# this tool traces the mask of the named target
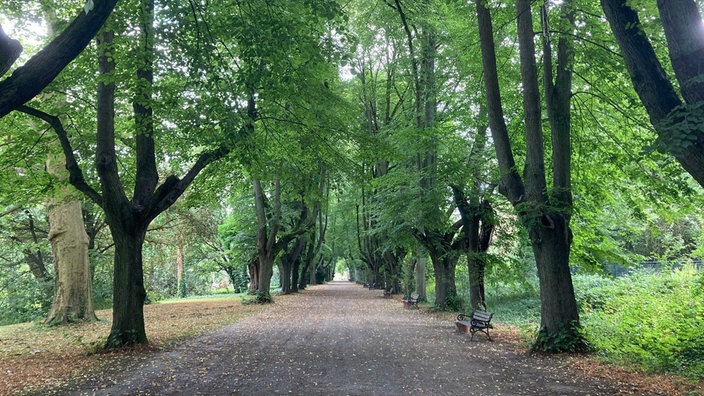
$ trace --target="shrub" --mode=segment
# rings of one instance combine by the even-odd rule
[[[704,376],[704,303],[696,295],[696,282],[698,277],[694,269],[683,269],[663,274],[640,272],[616,280],[610,285],[603,285],[602,306],[583,315],[582,322],[590,343],[603,355],[616,360],[638,363],[647,369],[658,371],[670,371],[685,375]]]
[[[6,279],[0,280],[0,326],[43,319],[47,315],[52,303],[54,283],[53,280],[38,280],[29,274],[25,274]]]
[[[614,295],[615,291],[613,287],[615,279],[596,274],[578,275],[573,276],[573,282],[577,304],[583,314],[596,310],[601,310],[609,299]]]

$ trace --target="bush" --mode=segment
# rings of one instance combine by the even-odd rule
[[[613,287],[615,279],[596,274],[589,275],[573,275],[573,282],[577,304],[582,313],[588,313],[597,310],[602,310],[606,303],[616,292]]]
[[[684,375],[704,376],[704,303],[697,295],[695,286],[699,276],[693,269],[683,269],[663,274],[640,272],[613,281],[609,284],[602,285],[599,294],[600,307],[585,313],[581,319],[591,346],[605,356],[620,361],[637,363],[650,370],[657,371],[669,371]]]
[[[4,278],[0,280],[0,326],[5,325],[44,319],[52,305],[54,284],[53,280],[37,280],[30,274],[23,274],[9,278]]]

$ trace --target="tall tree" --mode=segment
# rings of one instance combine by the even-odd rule
[[[438,55],[438,34],[434,25],[429,20],[419,19],[417,28],[409,19],[409,15],[401,2],[396,0],[393,6],[399,17],[406,36],[406,42],[409,56],[413,91],[413,124],[419,135],[425,139],[427,144],[416,154],[415,167],[419,175],[419,199],[425,213],[421,216],[427,220],[413,226],[413,234],[429,253],[434,270],[435,280],[435,305],[441,308],[456,308],[455,266],[459,257],[459,249],[462,243],[459,237],[460,224],[447,228],[431,219],[443,218],[443,209],[434,198],[437,198],[438,180],[438,148],[435,132],[437,127],[438,97],[439,84],[437,80],[436,59]],[[426,7],[431,4],[425,0],[421,5]]]
[[[635,89],[650,117],[651,122],[658,134],[660,148],[669,151],[700,185],[704,187],[704,137],[702,109],[704,102],[704,29],[698,5],[694,0],[658,0],[657,4],[662,28],[666,37],[670,60],[679,86],[679,94],[670,80],[645,32],[638,13],[628,0],[601,0],[601,4],[614,34]]]
[[[256,239],[259,265],[258,270],[257,301],[265,303],[273,301],[269,290],[273,273],[274,261],[289,243],[313,227],[315,223],[315,217],[309,218],[308,210],[304,207],[294,227],[280,233],[282,226],[282,206],[281,197],[282,191],[281,182],[278,176],[274,179],[270,197],[268,197],[261,181],[257,179],[253,180],[254,201],[258,227]]]
[[[80,197],[72,186],[66,185],[68,174],[64,155],[53,151],[61,148],[56,141],[52,146],[58,146],[50,153],[46,163],[46,170],[60,182],[49,200],[47,207],[50,228],[48,238],[52,246],[52,254],[55,271],[54,301],[45,322],[51,324],[64,324],[79,320],[90,321],[97,320],[93,306],[90,264],[88,251],[90,240],[86,230]],[[56,30],[60,23],[55,10],[45,6],[43,12],[47,17],[50,35]],[[65,109],[66,101],[59,101],[57,107]]]
[[[135,59],[136,84],[133,98],[134,132],[136,172],[132,199],[128,198],[122,175],[119,170],[115,128],[115,60],[114,31],[104,30],[99,36],[98,44],[99,54],[98,64],[101,77],[97,89],[97,143],[95,147],[95,169],[99,179],[100,193],[86,181],[67,134],[59,118],[25,106],[22,111],[41,118],[53,126],[60,140],[70,174],[69,181],[104,210],[113,239],[115,251],[113,285],[113,319],[111,331],[106,343],[109,348],[147,342],[144,326],[143,306],[146,295],[143,278],[142,249],[148,226],[155,217],[173,204],[206,166],[226,155],[232,147],[224,145],[209,151],[202,152],[182,179],[172,174],[160,185],[156,164],[156,146],[153,107],[153,80],[155,52],[154,21],[154,0],[140,0],[138,8],[138,23],[139,39]],[[248,123],[244,122],[237,133],[244,134],[250,128]]]
[[[537,265],[541,299],[541,326],[534,348],[550,351],[579,350],[587,348],[579,332],[579,316],[569,266],[570,245],[572,238],[569,222],[572,212],[570,169],[571,150],[570,141],[570,106],[573,50],[570,29],[574,29],[573,4],[566,0],[560,7],[563,26],[558,38],[557,59],[554,65],[547,5],[541,7],[543,35],[543,63],[545,98],[552,139],[552,188],[548,188],[545,166],[543,134],[541,122],[541,103],[535,52],[533,20],[530,0],[516,0],[517,30],[519,48],[526,145],[526,155],[523,176],[518,173],[503,112],[498,76],[491,14],[484,1],[476,0],[476,4],[490,128],[501,174],[501,190],[515,208],[521,221],[528,231]]]

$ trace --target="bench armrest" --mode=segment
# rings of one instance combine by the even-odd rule
[[[471,319],[472,315],[461,313],[457,315],[457,321],[468,321]]]

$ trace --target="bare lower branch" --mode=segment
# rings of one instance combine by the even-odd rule
[[[51,115],[40,110],[23,105],[17,108],[17,110],[24,113],[38,118],[48,123],[55,131],[62,147],[66,162],[66,168],[69,172],[69,181],[73,186],[84,194],[99,206],[103,207],[103,200],[99,193],[88,184],[85,179],[82,171],[76,160],[74,153],[68,138],[67,133],[58,117]]]

